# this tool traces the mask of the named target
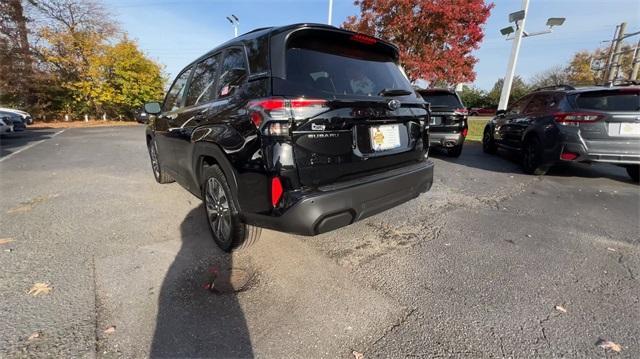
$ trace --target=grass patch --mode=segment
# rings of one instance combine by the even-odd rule
[[[490,117],[470,117],[468,120],[468,134],[466,140],[471,141],[476,141],[481,142],[483,133],[486,123],[492,118]]]

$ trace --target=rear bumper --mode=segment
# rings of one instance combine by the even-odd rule
[[[464,138],[461,133],[453,133],[433,132],[429,132],[429,140],[430,146],[434,146],[451,147],[464,143]]]
[[[562,145],[560,153],[567,152],[575,153],[579,156],[572,161],[585,162],[599,162],[621,164],[640,164],[640,138],[638,139],[593,140],[564,141]]]
[[[290,208],[282,215],[278,217],[254,214],[244,214],[245,223],[284,232],[311,236],[330,231],[353,223],[408,201],[429,190],[433,182],[433,162],[426,160],[415,165],[351,181],[320,187],[316,193],[306,196]]]

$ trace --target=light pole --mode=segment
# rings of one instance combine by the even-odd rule
[[[547,30],[529,33],[525,29],[525,23],[529,4],[529,0],[522,0],[522,10],[509,14],[509,21],[515,24],[515,29],[511,26],[504,28],[500,30],[501,34],[507,37],[507,40],[513,40],[512,48],[502,89],[498,108],[503,110],[507,108],[513,80],[521,43],[523,37],[527,37],[550,33],[553,27],[562,25],[566,18],[549,18],[546,24],[548,28]],[[509,36],[515,32],[514,37]]]
[[[237,37],[238,35],[239,20],[236,16],[232,14],[231,17],[227,16],[226,18],[232,25],[234,29],[234,37]]]
[[[333,0],[329,0],[328,15],[328,25],[332,25],[332,16]]]

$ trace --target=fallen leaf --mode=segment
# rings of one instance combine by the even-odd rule
[[[599,339],[596,343],[596,345],[606,350],[611,350],[616,352],[620,352],[622,349],[620,345],[616,343],[607,340],[601,339]]]
[[[48,285],[50,284],[46,283],[35,283],[29,291],[28,294],[30,294],[34,296],[36,296],[42,293],[43,294],[49,294],[49,293],[53,288]]]
[[[116,326],[110,326],[104,330],[105,335],[106,334],[110,334],[115,332],[116,328]]]
[[[356,351],[354,351],[356,350],[352,351],[352,353],[354,357],[354,359],[364,359],[364,354]]]
[[[0,244],[6,244],[12,242],[14,242],[14,239],[10,238],[1,238],[0,240]]]
[[[608,246],[607,250],[612,252],[616,252],[616,249],[609,247]]]
[[[567,313],[567,310],[563,307],[559,305],[556,305],[554,308],[558,311],[563,313]]]
[[[28,341],[30,341],[36,339],[40,337],[40,333],[39,332],[35,332],[33,333],[28,337]]]

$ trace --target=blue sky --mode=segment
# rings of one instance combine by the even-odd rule
[[[172,77],[183,67],[197,57],[233,36],[233,29],[224,17],[233,13],[240,18],[240,33],[261,27],[302,22],[312,22],[327,23],[328,0],[155,0],[104,0],[107,6],[130,36],[137,40],[143,50],[154,59],[166,66],[166,72]],[[601,45],[599,41],[611,39],[616,24],[626,20],[628,24],[627,32],[640,31],[640,0],[531,0],[525,29],[531,32],[544,29],[547,17],[567,17],[567,22],[552,33],[524,39],[516,73],[526,79],[552,66],[567,63],[574,52],[584,49],[593,49]],[[480,48],[475,54],[479,61],[475,68],[477,75],[475,85],[488,90],[497,79],[504,76],[512,42],[503,39],[497,30],[508,25],[507,18],[508,13],[520,10],[521,0],[498,0],[485,27],[485,38]],[[334,0],[333,23],[338,26],[347,16],[357,14],[358,10],[351,0]]]

